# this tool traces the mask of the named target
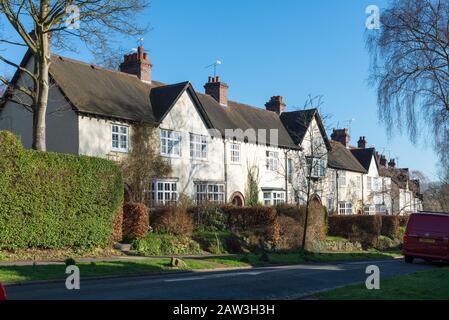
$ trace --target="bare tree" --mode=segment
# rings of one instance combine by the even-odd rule
[[[380,119],[387,125],[390,134],[395,124],[400,130],[406,127],[412,141],[417,142],[420,131],[431,129],[435,142],[436,150],[442,160],[449,158],[449,0],[396,0],[382,13],[381,20],[382,27],[380,31],[368,31],[367,44],[372,60],[371,81],[377,88]]]
[[[306,130],[302,145],[302,150],[299,154],[298,159],[293,163],[294,170],[297,174],[294,180],[295,182],[292,187],[296,198],[297,204],[305,204],[305,213],[304,232],[302,242],[302,247],[304,251],[306,247],[307,233],[311,203],[317,195],[322,195],[325,187],[325,173],[327,160],[328,150],[323,139],[319,124],[314,121],[315,113],[312,119],[306,116],[297,118],[297,126]],[[322,96],[313,97],[309,96],[303,107],[304,113],[309,113],[313,109],[318,109],[323,103]]]
[[[0,17],[4,18],[16,32],[19,39],[0,37],[0,44],[18,46],[26,48],[33,58],[33,66],[29,68],[20,65],[0,54],[0,61],[19,70],[22,75],[26,75],[29,79],[30,85],[12,84],[4,77],[0,77],[0,82],[10,87],[16,94],[7,95],[6,99],[21,105],[33,113],[33,148],[42,151],[46,151],[46,114],[50,83],[49,70],[51,62],[52,44],[55,49],[75,50],[76,46],[73,42],[81,40],[93,53],[108,51],[115,34],[122,34],[135,36],[143,33],[146,28],[139,28],[135,23],[135,17],[137,13],[142,11],[148,4],[146,0],[4,0],[0,0]],[[16,99],[20,96],[26,96],[28,99]]]
[[[146,202],[146,192],[149,188],[149,184],[153,179],[165,177],[171,173],[171,167],[160,155],[158,144],[158,136],[156,128],[149,124],[139,123],[132,126],[132,131],[131,152],[122,161],[122,167],[129,196],[129,201],[136,202]]]

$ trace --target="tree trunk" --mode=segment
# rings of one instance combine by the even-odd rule
[[[37,89],[37,101],[34,110],[33,145],[33,149],[40,151],[46,151],[46,118],[49,90],[49,68],[51,59],[50,46],[51,39],[50,34],[46,33],[42,26],[37,26],[38,33],[37,31],[39,46],[39,50],[35,57],[37,60],[37,70],[38,74]],[[49,8],[49,4],[47,0],[43,0],[40,14],[43,18],[47,15]]]
[[[305,251],[306,249],[307,232],[308,226],[309,211],[310,203],[310,193],[311,185],[310,178],[308,178],[307,194],[306,205],[305,221],[304,226],[304,230],[302,242],[302,251]],[[310,173],[309,177],[311,175],[311,171]]]

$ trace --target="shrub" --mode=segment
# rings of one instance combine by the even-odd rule
[[[405,216],[397,216],[397,217],[399,220],[399,226],[402,227],[406,227],[408,223],[409,217],[411,217],[407,215]]]
[[[188,237],[183,235],[162,234],[156,233],[149,233],[144,239],[138,240],[133,241],[132,245],[138,254],[148,256],[182,255],[200,254],[203,252],[200,247],[199,244]]]
[[[329,216],[329,236],[338,236],[346,238],[351,241],[360,242],[365,248],[375,246],[381,233],[382,224],[382,220],[381,216],[363,216],[359,215],[355,216]]]
[[[307,244],[310,244],[313,240],[317,240],[324,241],[326,237],[327,230],[326,215],[325,208],[320,205],[311,204],[309,208],[309,214],[307,234]],[[299,238],[302,238],[304,226],[305,225],[306,207],[302,206],[283,205],[275,208],[280,216],[284,216],[289,217],[293,219],[300,225],[302,230]]]
[[[123,180],[119,167],[113,162],[102,159],[45,152],[28,151],[23,148],[18,138],[7,132],[0,132],[0,249],[11,250],[33,248],[48,249],[105,247],[110,244],[115,217],[123,203]]]
[[[164,233],[168,233],[176,235],[180,235],[191,236],[193,233],[193,221],[192,216],[188,213],[184,207],[180,206],[169,206],[165,207],[161,207],[151,211],[151,225],[155,232]]]
[[[399,218],[396,216],[382,216],[382,224],[381,235],[388,237],[393,239],[397,237],[399,233]]]
[[[258,245],[267,246],[274,246],[279,240],[279,226],[277,213],[274,208],[262,207],[238,208],[240,207],[223,207],[223,211],[228,215],[228,226],[230,231],[239,234],[248,235],[252,238],[250,242],[255,246],[258,241]]]
[[[196,230],[215,231],[225,231],[227,228],[227,217],[223,211],[220,207],[212,206],[200,206],[189,209],[189,212],[192,216]]]
[[[141,239],[145,238],[148,232],[150,223],[149,216],[149,210],[144,204],[140,203],[126,203],[123,208],[123,238],[127,240],[132,240]]]
[[[276,247],[281,250],[296,250],[302,247],[303,234],[304,230],[303,225],[293,218],[289,216],[285,215],[280,215],[278,219],[280,227],[280,239],[277,244]]]
[[[199,232],[195,233],[193,239],[200,244],[201,248],[205,251],[209,252],[213,254],[225,254],[230,253],[235,254],[244,252],[242,241],[238,236],[229,232],[203,231]]]

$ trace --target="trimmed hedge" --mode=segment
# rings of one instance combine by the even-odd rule
[[[224,213],[228,215],[228,227],[231,232],[239,234],[250,234],[254,238],[252,242],[258,244],[254,242],[259,242],[259,245],[270,246],[274,245],[280,240],[280,229],[277,212],[274,208],[266,207],[250,207],[246,208],[234,207],[223,207],[222,209]]]
[[[307,243],[310,244],[312,240],[317,240],[324,241],[326,237],[327,225],[325,208],[323,206],[313,203],[310,204],[309,211],[308,225],[307,236]],[[277,210],[279,216],[285,216],[290,217],[297,221],[303,229],[305,224],[306,208],[304,205],[299,207],[292,205],[282,205],[276,207],[276,212]]]
[[[151,211],[151,226],[155,232],[164,233],[168,233],[176,235],[180,235],[191,236],[193,233],[194,225],[192,216],[188,213],[184,207],[180,206],[169,206],[165,207],[161,207]]]
[[[122,241],[123,239],[123,214],[123,209],[121,209],[117,215],[114,221],[113,232],[113,241],[117,243]]]
[[[391,238],[396,238],[399,233],[399,227],[400,227],[399,223],[399,218],[396,216],[381,216],[382,218],[382,222],[381,235]]]
[[[304,224],[302,224],[292,217],[285,215],[280,215],[278,219],[280,227],[280,239],[277,244],[277,249],[287,251],[301,249],[302,245],[304,230]]]
[[[227,215],[223,212],[222,208],[215,206],[205,205],[207,206],[199,206],[193,207],[188,209],[188,213],[192,216],[195,230],[212,231],[227,231],[227,226],[228,220]]]
[[[126,203],[123,208],[123,238],[126,240],[134,240],[143,239],[146,237],[149,230],[150,223],[149,216],[149,210],[144,204],[140,203]]]
[[[192,255],[203,254],[199,244],[187,236],[183,235],[162,234],[154,233],[148,233],[145,238],[138,240],[133,240],[132,245],[138,254],[144,256],[154,256],[177,255]]]
[[[352,216],[329,216],[329,235],[343,237],[351,241],[361,242],[364,247],[374,247],[377,243],[378,239],[381,234],[382,226],[382,217],[378,215],[373,216],[357,215]]]
[[[0,139],[0,249],[11,250],[32,248],[51,249],[104,247],[111,243],[115,217],[123,204],[123,181],[121,171],[116,164],[108,160],[86,157],[25,150],[17,137],[10,132],[1,131]]]

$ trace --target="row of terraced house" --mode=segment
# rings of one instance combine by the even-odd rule
[[[176,202],[183,193],[197,202],[232,203],[239,206],[245,206],[249,173],[257,179],[260,201],[265,205],[277,205],[283,203],[303,203],[311,195],[320,201],[334,214],[406,214],[423,209],[419,180],[411,180],[409,169],[397,168],[394,159],[388,159],[369,146],[366,137],[361,136],[356,145],[351,144],[348,129],[334,129],[329,137],[318,109],[287,112],[283,96],[272,96],[263,109],[228,100],[228,85],[218,77],[209,77],[203,93],[197,92],[189,81],[175,84],[166,84],[152,80],[152,65],[146,52],[140,46],[136,52],[126,55],[120,66],[120,71],[115,71],[56,55],[52,56],[50,71],[51,81],[47,118],[47,149],[51,151],[120,160],[130,152],[134,124],[143,122],[154,125],[159,132],[158,146],[161,154],[172,167],[171,177],[161,177],[148,182],[154,206]],[[20,136],[24,145],[31,148],[33,115],[19,105],[9,101],[0,106],[0,130],[9,130]],[[26,75],[18,72],[14,77],[15,82],[26,86],[30,81]],[[33,66],[32,55],[26,54],[20,65],[26,67]],[[20,93],[10,90],[5,93],[19,97]]]

